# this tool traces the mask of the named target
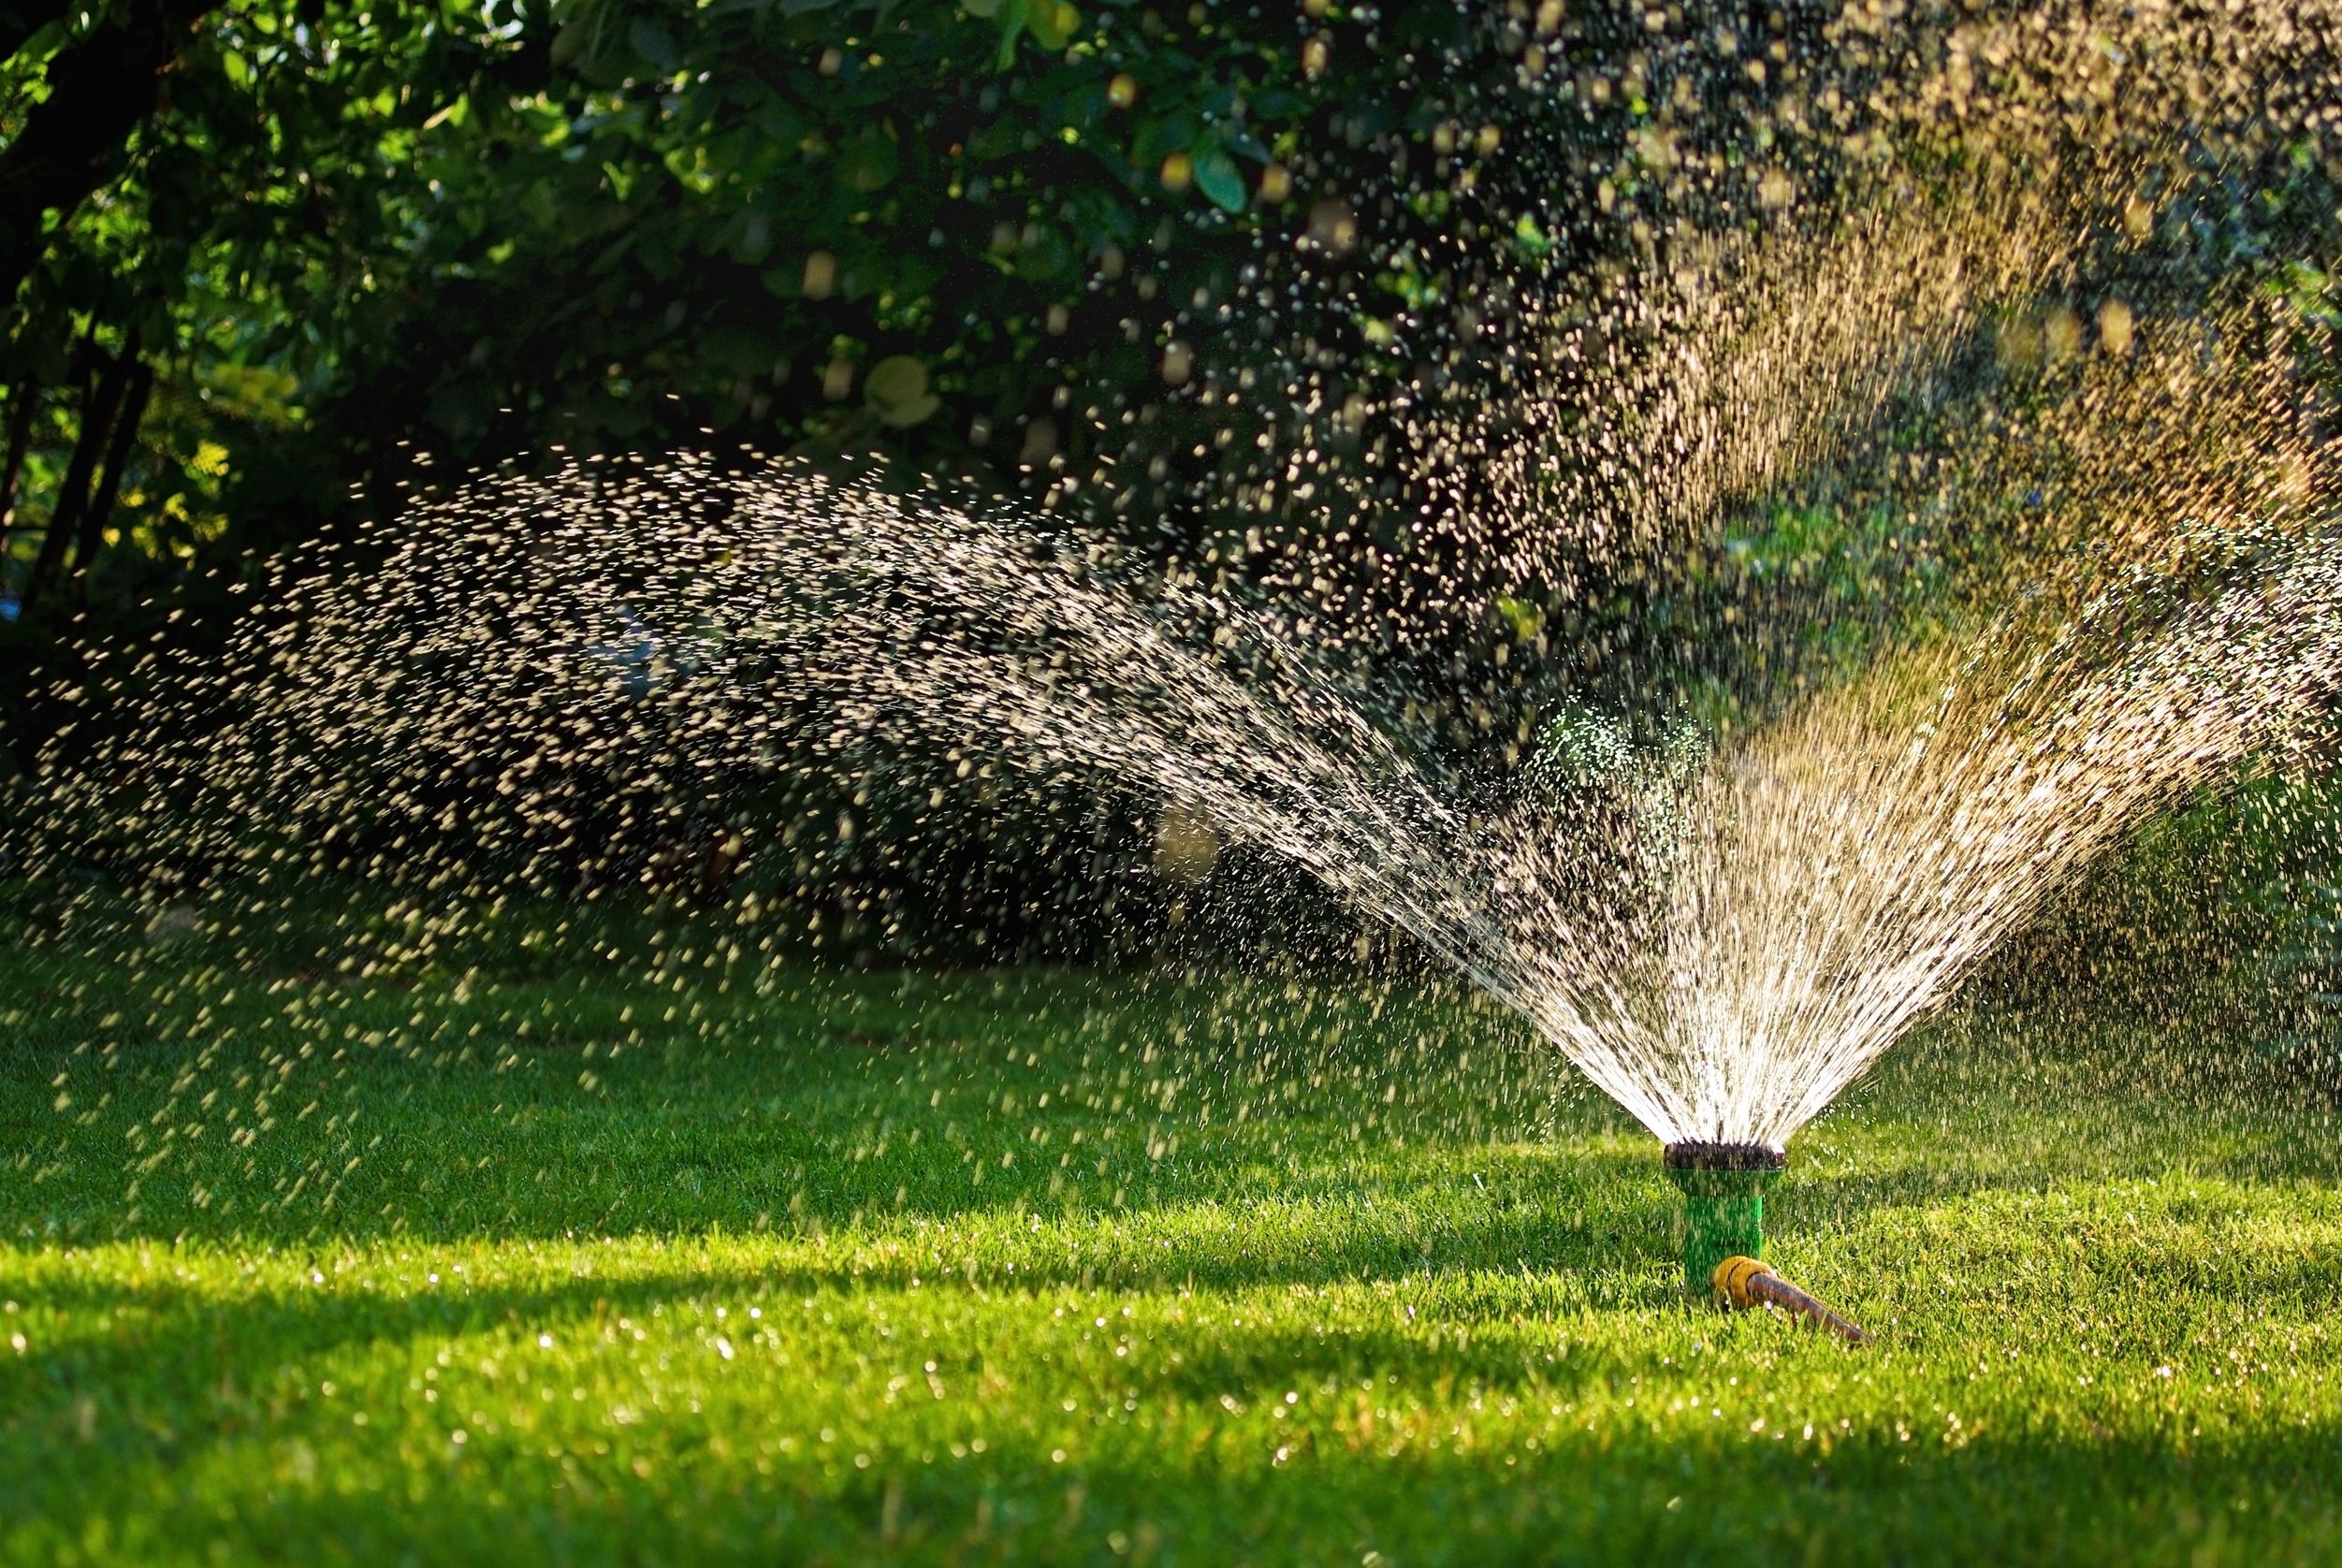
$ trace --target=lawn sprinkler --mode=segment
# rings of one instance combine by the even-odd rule
[[[1685,1201],[1683,1260],[1686,1289],[1696,1295],[1709,1291],[1718,1265],[1736,1255],[1759,1259],[1763,1254],[1763,1195],[1785,1166],[1785,1154],[1764,1145],[1684,1141],[1667,1145],[1663,1158],[1666,1174],[1683,1194]]]
[[[1817,1299],[1783,1279],[1763,1261],[1763,1196],[1785,1166],[1785,1154],[1766,1145],[1684,1141],[1667,1145],[1664,1156],[1665,1171],[1685,1198],[1683,1260],[1686,1288],[1694,1294],[1709,1293],[1727,1305],[1741,1308],[1766,1306],[1799,1316],[1856,1344],[1869,1343],[1868,1333]]]

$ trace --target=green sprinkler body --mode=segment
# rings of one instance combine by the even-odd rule
[[[1784,1154],[1763,1145],[1684,1141],[1667,1145],[1663,1158],[1666,1174],[1684,1195],[1683,1266],[1686,1289],[1703,1299],[1710,1294],[1717,1267],[1729,1257],[1762,1258],[1764,1195],[1786,1164]]]

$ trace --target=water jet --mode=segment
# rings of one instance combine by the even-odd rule
[[[1837,157],[1867,138],[1833,123],[1796,177],[1811,212],[1643,210],[1707,179],[1659,179],[1617,215],[1650,267],[1553,269],[1506,305],[1501,382],[1332,373],[1313,338],[1285,387],[1196,385],[1296,417],[1199,489],[1084,487],[979,500],[980,484],[734,450],[515,465],[358,530],[351,573],[295,561],[217,670],[138,670],[123,701],[190,691],[184,722],[124,721],[44,771],[39,855],[69,871],[85,843],[162,865],[200,858],[269,884],[351,871],[466,905],[656,885],[708,838],[743,845],[758,899],[825,958],[874,929],[909,952],[984,929],[948,913],[953,880],[981,905],[992,882],[921,836],[1017,860],[1010,805],[1066,864],[1013,907],[1038,912],[1061,890],[1107,907],[1122,868],[1148,862],[1170,911],[1186,885],[1277,858],[1504,1006],[1657,1138],[1684,1202],[1684,1283],[1697,1296],[1728,1257],[1762,1258],[1763,1199],[1792,1138],[2058,893],[2153,815],[2240,770],[2329,749],[2342,668],[2342,527],[2320,362],[2265,351],[2324,317],[2186,237],[2241,222],[2196,107],[2234,94],[2225,58],[2200,90],[2184,50],[2105,47],[2094,22],[2071,33],[2074,62],[2160,61],[2176,75],[2160,111],[2131,83],[2104,146],[1985,136],[1978,161],[1927,143],[1915,165]],[[2259,218],[2292,254],[2334,204],[2302,193]],[[2009,77],[2011,138],[2080,76]],[[2272,45],[2263,70],[2323,125],[2290,47]],[[2256,90],[2232,98],[2256,146],[2290,146]],[[1429,293],[1399,358],[1440,363]],[[1936,88],[1917,83],[1910,124],[1938,123]],[[1272,316],[1279,295],[1264,276],[1242,291]],[[2092,348],[2073,299],[2106,325]]]

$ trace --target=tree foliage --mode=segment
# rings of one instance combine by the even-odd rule
[[[12,298],[0,352],[0,735],[20,770],[54,744],[94,670],[136,680],[140,647],[216,644],[269,572],[478,465],[551,463],[563,452],[699,448],[898,455],[908,469],[1079,510],[1169,554],[1259,524],[1259,475],[1296,440],[1358,448],[1359,385],[1416,371],[1402,324],[1463,310],[1472,268],[1553,265],[1559,225],[1500,220],[1506,244],[1484,254],[1466,242],[1500,189],[1486,95],[1513,91],[1557,22],[1429,3],[1240,6],[1155,0],[455,0],[418,8],[344,0],[32,0],[0,10],[0,285]],[[914,870],[982,884],[1008,845],[1045,858],[1061,827],[1018,828],[992,810],[977,845],[947,833]],[[1142,856],[1146,833],[1085,803],[1073,837]]]
[[[571,450],[698,445],[898,451],[924,470],[1072,496],[1115,474],[1113,501],[1150,519],[1241,500],[1264,419],[1229,389],[1247,366],[1322,355],[1316,401],[1335,412],[1362,366],[1391,369],[1389,319],[1441,301],[1441,249],[1494,140],[1469,119],[1472,94],[1508,82],[1531,28],[1513,22],[1512,56],[1473,46],[1487,22],[1448,5],[1246,7],[1047,0],[461,0],[418,8],[332,0],[107,0],[16,7],[0,35],[0,283],[15,299],[0,357],[7,439],[0,591],[17,753],[40,731],[24,700],[73,664],[96,604],[119,635],[251,574],[260,559],[466,466]],[[1392,236],[1375,269],[1352,268],[1368,175],[1419,143],[1447,180],[1437,200],[1369,215]],[[1233,296],[1279,288],[1279,336],[1229,330]]]

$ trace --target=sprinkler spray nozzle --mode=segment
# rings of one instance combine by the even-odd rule
[[[1751,1256],[1737,1256],[1724,1258],[1713,1270],[1712,1285],[1717,1297],[1738,1308],[1770,1307],[1799,1316],[1857,1346],[1869,1343],[1870,1335],[1820,1300],[1783,1279],[1767,1264]]]

